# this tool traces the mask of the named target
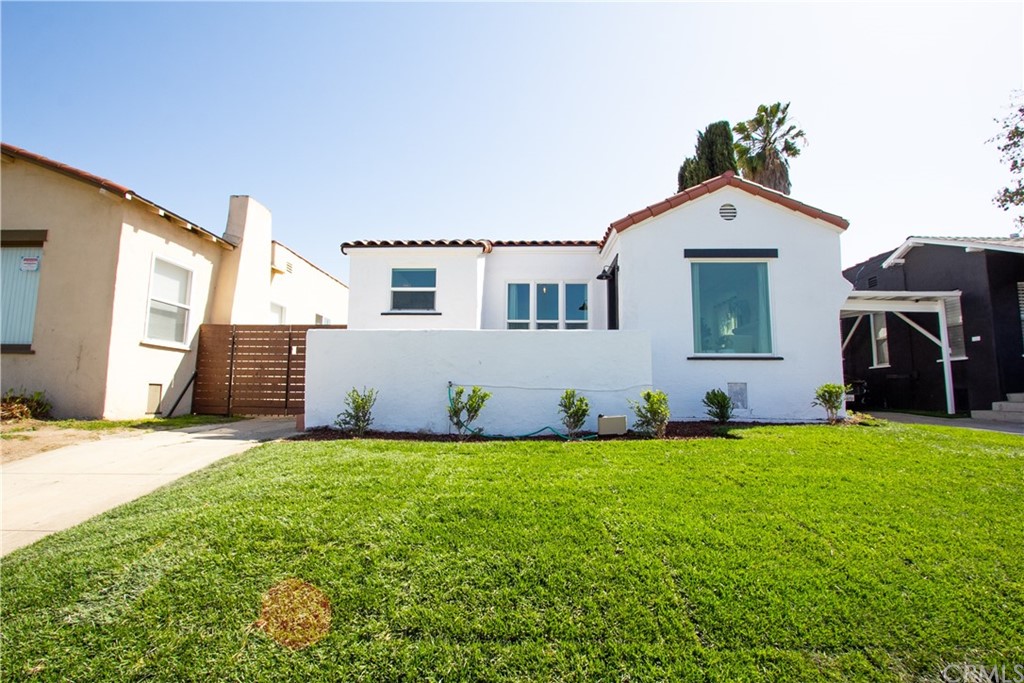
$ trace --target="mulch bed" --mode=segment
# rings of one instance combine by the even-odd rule
[[[739,422],[730,422],[724,426],[708,421],[669,422],[665,439],[737,438],[731,430],[765,425],[765,423]],[[407,441],[442,442],[457,442],[464,439],[454,434],[441,434],[410,432],[387,432],[370,430],[361,438]],[[290,437],[291,441],[328,441],[357,439],[350,433],[327,427],[313,427],[300,434]],[[463,440],[469,442],[512,441],[565,441],[561,437],[549,434],[518,438],[510,437],[470,437]],[[621,436],[605,436],[597,439],[601,441],[642,440],[649,438],[638,434],[629,433]]]

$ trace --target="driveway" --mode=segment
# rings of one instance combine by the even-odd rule
[[[877,412],[873,410],[869,412],[872,416],[898,423],[919,424],[956,427],[989,431],[994,431],[1020,435],[1024,435],[1024,425],[1013,423],[974,419],[975,418],[945,418],[901,413]]]
[[[0,555],[4,555],[56,531],[63,530],[145,494],[227,456],[244,451],[261,442],[282,438],[295,433],[295,417],[287,418],[259,418],[220,425],[208,425],[180,430],[152,432],[139,435],[118,435],[53,450],[5,465],[2,470],[2,519],[0,523]]]

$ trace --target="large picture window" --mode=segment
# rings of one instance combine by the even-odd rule
[[[391,287],[391,311],[434,311],[436,300],[436,269],[393,268],[392,272]]]
[[[542,283],[508,283],[507,288],[507,310],[506,327],[511,330],[552,330],[563,329],[570,330],[589,329],[589,293],[588,284],[582,283],[540,282]]]
[[[153,270],[150,285],[149,305],[145,337],[150,340],[186,344],[189,320],[192,272],[184,268],[155,257],[153,264]]]
[[[770,322],[770,305],[768,281],[768,264],[764,262],[693,262],[691,266],[693,297],[695,352],[701,354],[772,354],[772,338]]]

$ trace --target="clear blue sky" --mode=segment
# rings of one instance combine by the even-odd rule
[[[344,240],[455,237],[597,239],[611,221],[674,193],[678,165],[692,151],[696,130],[717,119],[747,119],[761,102],[786,101],[811,142],[791,168],[794,197],[852,221],[843,241],[844,266],[897,245],[908,235],[1007,235],[1012,217],[991,205],[991,196],[1011,179],[989,139],[1008,110],[1011,91],[1022,87],[1024,16],[1021,3],[909,5],[761,4],[443,4],[83,3],[2,3],[2,134],[3,140],[116,181],[217,233],[223,231],[230,194],[251,194],[274,212],[274,236],[337,275],[348,275],[337,246]]]

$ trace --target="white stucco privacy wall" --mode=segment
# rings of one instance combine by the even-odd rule
[[[373,387],[379,391],[372,428],[388,431],[410,431],[447,432],[448,381],[464,386],[479,385],[493,393],[476,425],[489,434],[519,435],[547,426],[560,427],[557,404],[564,389],[572,387],[589,399],[592,413],[584,429],[595,431],[597,414],[629,414],[627,399],[637,399],[641,391],[652,386],[650,334],[643,331],[461,331],[439,330],[408,331],[310,330],[307,337],[306,426],[332,425],[344,408],[344,394],[351,388]]]

